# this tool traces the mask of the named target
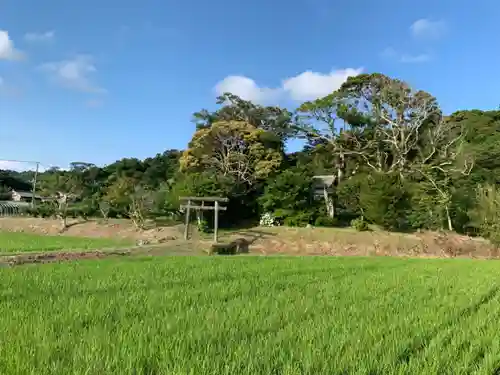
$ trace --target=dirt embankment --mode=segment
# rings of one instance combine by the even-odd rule
[[[327,228],[288,228],[279,227],[256,230],[243,231],[238,234],[252,242],[250,248],[253,253],[270,254],[315,255],[364,256],[376,255],[381,256],[441,257],[500,258],[500,250],[482,238],[474,238],[453,233],[439,232],[424,232],[408,234],[404,233],[391,233],[382,231],[364,232],[359,232],[349,229]]]
[[[61,231],[61,223],[59,220],[34,218],[22,218],[2,217],[0,220],[0,230],[7,231],[32,233],[46,235],[58,235],[82,237],[92,237],[128,239],[139,243],[150,244],[161,243],[182,238],[183,226],[157,227],[145,230],[137,230],[129,220],[111,219],[107,222],[100,220],[90,220],[86,221],[77,219],[68,220],[67,227],[65,230]]]
[[[442,232],[425,232],[409,234],[383,232],[385,231],[358,232],[351,229],[327,228],[296,228],[275,227],[271,228],[256,228],[220,233],[220,242],[229,242],[237,238],[246,238],[249,242],[249,249],[251,254],[269,255],[273,254],[310,255],[367,256],[371,255],[392,256],[500,258],[500,250],[483,239]],[[183,239],[183,226],[160,227],[139,231],[128,220],[110,220],[106,223],[95,220],[84,221],[74,220],[68,222],[68,227],[62,234],[60,222],[56,220],[33,218],[0,218],[0,230],[55,235],[90,237],[119,238],[133,240],[137,244],[143,246],[162,244],[166,246],[180,246],[198,253],[209,248],[212,241],[211,236],[201,236],[191,227],[191,240],[187,244]]]

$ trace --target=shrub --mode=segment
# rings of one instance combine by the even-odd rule
[[[339,184],[336,190],[337,196],[337,209],[336,216],[339,223],[345,224],[349,225],[352,220],[363,215],[363,211],[360,205],[360,194],[361,186],[366,180],[366,175],[358,175],[343,181]]]
[[[321,215],[317,217],[316,218],[314,222],[314,226],[321,227],[333,227],[338,225],[338,219],[336,218],[332,218],[326,215]]]
[[[207,221],[203,219],[197,222],[197,228],[199,232],[205,233],[209,233],[210,231],[210,227]]]
[[[28,214],[34,217],[47,218],[54,216],[56,211],[54,206],[47,204],[43,203],[31,208],[28,210]]]
[[[66,212],[66,217],[71,218],[79,218],[81,215],[81,211],[79,208],[75,207],[70,207],[72,208],[68,208]]]
[[[410,201],[411,195],[407,192],[406,187],[402,182],[398,175],[382,174],[374,174],[366,179],[361,185],[359,201],[364,216],[369,221],[386,229],[391,230],[403,230],[409,228],[408,215],[411,209]]]
[[[478,231],[480,235],[488,239],[496,245],[500,245],[500,191],[494,186],[486,185],[488,186],[481,186],[477,188],[476,202],[476,207],[469,213],[473,227]]]
[[[268,212],[267,212],[262,215],[261,216],[259,223],[260,226],[267,227],[272,227],[278,224],[275,216],[272,213]]]
[[[263,195],[258,198],[260,206],[263,212],[273,212],[276,217],[284,220],[295,216],[299,217],[304,216],[304,212],[309,211],[313,212],[314,208],[312,204],[312,179],[309,171],[295,167],[284,171],[273,178],[268,180],[268,184],[265,188]],[[297,218],[290,221],[296,221]]]
[[[368,231],[369,229],[367,222],[361,217],[351,221],[351,226],[356,230],[361,232],[362,231]]]
[[[284,225],[292,227],[302,227],[306,226],[311,223],[312,219],[313,219],[313,215],[311,212],[307,211],[299,211],[301,212],[296,212],[284,218]]]

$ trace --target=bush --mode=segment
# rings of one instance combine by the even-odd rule
[[[333,227],[338,226],[338,219],[336,218],[332,218],[328,216],[324,215],[317,216],[314,222],[314,226],[321,227]]]
[[[197,228],[199,232],[206,233],[210,233],[210,227],[207,221],[203,219],[197,222]]]
[[[358,218],[351,221],[351,227],[358,231],[368,231],[369,229],[367,222],[362,218]]]
[[[284,217],[284,225],[292,227],[304,227],[311,223],[313,218],[313,213],[306,211],[302,211],[300,212],[296,212],[290,215],[291,216]]]
[[[56,212],[55,207],[51,205],[42,203],[42,204],[37,205],[34,207],[30,207],[27,212],[30,216],[42,218],[48,218],[54,216]]]
[[[349,225],[351,221],[363,215],[363,211],[360,205],[360,195],[361,185],[366,182],[367,175],[363,174],[364,175],[358,175],[345,180],[339,184],[336,190],[337,196],[337,208],[336,217],[340,224]]]
[[[476,203],[476,207],[470,211],[471,223],[476,230],[478,231],[480,235],[490,240],[495,245],[500,245],[500,191],[493,185],[488,185],[486,186],[481,186],[477,188]]]
[[[66,217],[69,218],[76,218],[80,217],[80,210],[79,208],[71,207],[66,210]]]
[[[303,216],[303,212],[308,211],[312,211],[312,179],[309,172],[303,169],[295,167],[284,171],[269,180],[263,194],[258,199],[262,212],[274,212],[275,216],[284,219],[293,216]]]
[[[374,174],[367,178],[361,185],[359,201],[364,217],[369,221],[388,230],[403,230],[408,229],[409,225],[408,220],[408,215],[411,210],[411,195],[407,192],[406,187],[402,182],[398,175],[382,174]]]

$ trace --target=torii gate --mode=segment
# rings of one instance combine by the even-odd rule
[[[183,201],[187,201],[187,204],[181,204],[180,208],[186,210],[185,218],[184,239],[186,240],[188,239],[190,218],[190,209],[201,210],[214,210],[214,242],[217,243],[218,241],[218,227],[219,211],[224,211],[228,208],[219,205],[220,202],[227,202],[230,200],[228,198],[220,197],[181,197],[178,199],[182,202]],[[214,206],[205,206],[205,202],[214,202]],[[193,205],[192,202],[201,202],[201,205]]]

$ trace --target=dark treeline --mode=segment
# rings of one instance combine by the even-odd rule
[[[145,160],[123,159],[104,167],[81,162],[72,163],[70,170],[51,169],[38,175],[37,190],[41,194],[52,195],[58,192],[67,195],[86,216],[96,215],[130,217],[139,224],[148,217],[178,215],[178,196],[224,196],[229,198],[228,211],[223,214],[222,225],[231,225],[244,222],[278,223],[293,226],[315,225],[328,226],[353,225],[362,231],[370,223],[389,230],[405,231],[421,229],[438,230],[442,229],[482,235],[496,241],[500,228],[500,196],[497,192],[500,162],[500,111],[461,110],[449,116],[443,116],[437,101],[431,94],[413,89],[404,82],[379,74],[365,74],[350,78],[338,90],[323,98],[301,104],[294,112],[281,108],[256,105],[228,93],[218,99],[219,108],[213,112],[202,110],[194,114],[196,130],[185,151],[169,150]],[[312,197],[314,175],[331,175],[334,181],[327,194]],[[20,183],[32,180],[32,172],[17,173],[3,170],[0,178],[6,190],[8,177]],[[296,138],[304,139],[306,145],[301,151],[287,154],[285,150],[286,141]]]

